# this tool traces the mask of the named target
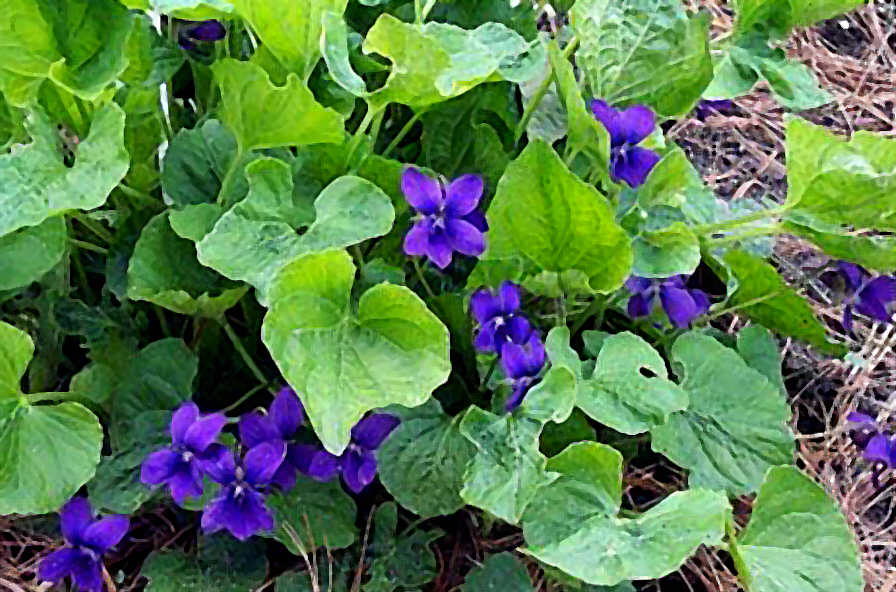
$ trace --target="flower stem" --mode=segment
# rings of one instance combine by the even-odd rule
[[[692,231],[698,234],[711,234],[734,229],[744,225],[782,215],[791,208],[787,204],[773,208],[764,209],[739,218],[708,224],[704,224],[691,227]]]
[[[783,292],[777,291],[770,294],[755,298],[739,304],[731,306],[715,312],[708,317],[710,320],[731,313],[756,305],[776,297]]]
[[[425,109],[422,109],[415,113],[408,121],[382,153],[380,156],[387,157],[400,143],[426,111]]]
[[[226,318],[221,318],[219,322],[228,337],[239,355],[257,380],[263,385],[270,385],[271,383],[263,373],[249,354],[241,341]],[[275,391],[269,389],[272,393]]]
[[[367,131],[371,126],[374,120],[380,113],[384,111],[385,106],[376,109],[368,102],[365,115],[358,127],[349,144],[345,163],[347,167],[351,163],[354,156],[364,138]]]
[[[421,267],[418,259],[413,257],[413,264],[417,274],[418,278],[423,286],[425,290],[431,298],[435,299],[436,297],[434,292],[429,284],[425,278]]]
[[[104,255],[108,255],[108,249],[103,248],[88,242],[79,240],[69,237],[69,242],[74,246],[80,249],[90,251]]]
[[[757,228],[737,234],[731,234],[721,237],[708,239],[711,246],[717,246],[751,238],[773,235],[779,233],[782,229],[779,224],[771,225],[773,226]]]
[[[162,205],[159,200],[156,199],[149,194],[138,190],[129,186],[124,183],[119,183],[118,189],[127,196],[143,202],[156,208],[158,208]]]
[[[233,182],[233,176],[235,175],[244,154],[242,147],[238,147],[238,149],[223,179],[221,183],[221,188],[218,195],[218,200],[223,208],[227,208],[231,205],[233,205],[221,200],[223,196],[225,199]]]
[[[106,230],[100,223],[93,220],[83,213],[79,212],[73,212],[71,215],[72,219],[77,220],[82,225],[91,231],[95,235],[108,244],[112,244],[114,240],[113,235]]]
[[[268,384],[260,384],[255,387],[243,395],[230,405],[220,410],[220,412],[225,414],[231,412],[237,408],[254,395],[260,391],[268,387]]]
[[[536,90],[529,102],[525,107],[520,121],[516,129],[515,140],[517,142],[521,139],[527,128],[528,124],[547,92],[553,81],[553,70],[549,64],[545,77]],[[572,37],[563,52],[564,58],[568,59],[575,50],[578,44],[577,37]]]
[[[602,318],[606,305],[606,300],[601,298],[596,297],[585,311],[578,318],[570,331],[570,335],[573,336],[578,333],[589,319],[596,315],[600,315]]]

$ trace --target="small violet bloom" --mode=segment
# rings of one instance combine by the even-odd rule
[[[505,403],[505,410],[511,412],[518,408],[529,388],[537,378],[545,363],[545,348],[537,332],[532,332],[525,344],[510,343],[504,344],[501,351],[501,365],[505,375],[511,382],[513,390]]]
[[[223,486],[217,496],[206,506],[201,519],[201,525],[204,532],[213,533],[225,528],[238,540],[245,540],[255,534],[273,529],[275,520],[266,505],[263,491],[271,482],[286,455],[287,447],[283,441],[268,441],[257,445],[246,452],[241,462],[237,463],[232,451],[226,448],[220,452],[215,462],[207,464],[206,470],[209,476]]]
[[[479,256],[485,250],[484,235],[488,228],[485,218],[477,208],[485,187],[480,176],[470,174],[457,178],[446,187],[440,180],[432,179],[415,168],[409,167],[404,171],[401,181],[401,188],[408,202],[417,213],[414,224],[404,239],[404,252],[410,256],[426,256],[441,269],[446,268],[451,262],[454,251],[469,256]]]
[[[604,101],[595,99],[591,103],[592,114],[602,123],[609,133],[611,141],[611,153],[610,172],[614,181],[624,181],[635,189],[643,184],[652,169],[661,158],[655,151],[637,146],[653,132],[655,125],[655,115],[647,106],[636,105],[622,111],[613,108]]]
[[[632,276],[626,281],[625,286],[632,295],[629,299],[627,307],[628,313],[632,318],[647,316],[651,313],[656,296],[658,295],[662,306],[673,325],[678,328],[687,328],[698,317],[708,311],[710,304],[708,295],[700,289],[688,289],[686,285],[687,276],[679,275],[662,280],[658,280]]]
[[[192,50],[197,47],[192,41],[214,42],[223,39],[226,35],[226,29],[218,20],[207,20],[192,25],[185,28],[180,32],[179,39],[179,45],[186,50]]]
[[[837,271],[841,278],[845,281],[847,297],[843,318],[843,327],[852,334],[853,328],[853,308],[860,313],[880,322],[889,322],[891,318],[889,307],[896,299],[896,278],[888,276],[872,277],[870,273],[862,267],[845,261],[839,261]]]
[[[866,414],[853,412],[847,416],[851,437],[858,447],[862,449],[862,457],[872,465],[872,480],[876,488],[880,486],[879,477],[887,469],[896,469],[896,437],[892,437],[880,429],[874,418]]]
[[[470,306],[472,314],[481,327],[474,341],[475,348],[482,352],[501,353],[502,346],[507,343],[524,344],[533,330],[530,323],[519,311],[521,302],[519,285],[506,281],[501,284],[496,295],[487,289],[478,290],[472,296]]]
[[[266,415],[258,411],[253,411],[242,416],[239,423],[240,440],[245,447],[252,448],[264,442],[284,442],[293,437],[304,419],[304,410],[294,391],[289,387],[285,387],[279,391]],[[285,491],[291,489],[295,483],[297,468],[286,459],[280,466],[271,481]]]
[[[705,121],[710,115],[717,114],[727,114],[734,108],[734,103],[728,99],[703,99],[697,105],[695,111],[696,117],[701,121]]]
[[[292,462],[306,474],[316,480],[324,482],[331,480],[341,473],[343,481],[352,492],[359,493],[373,481],[377,472],[375,451],[398,425],[400,421],[397,417],[382,413],[369,415],[358,422],[352,429],[350,444],[342,454],[337,456],[311,445],[297,445],[292,454]]]
[[[182,405],[173,413],[170,425],[172,443],[170,447],[151,453],[143,462],[141,470],[141,480],[144,484],[151,485],[167,484],[174,500],[180,505],[188,497],[202,496],[203,490],[202,480],[205,461],[216,457],[224,446],[214,443],[227,420],[222,413],[201,415],[196,403],[188,402]]]
[[[102,592],[102,556],[123,538],[129,527],[129,520],[127,516],[119,515],[111,516],[98,520],[94,520],[88,499],[76,496],[64,505],[60,512],[62,533],[66,543],[65,547],[52,553],[42,560],[38,569],[38,578],[43,581],[58,582],[67,576],[71,577],[78,590],[86,592]]]

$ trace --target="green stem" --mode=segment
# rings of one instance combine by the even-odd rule
[[[425,278],[421,267],[418,259],[413,257],[413,264],[418,278],[425,290],[432,299],[436,298],[435,294],[431,287]]]
[[[545,78],[537,88],[529,102],[525,107],[522,117],[516,129],[515,140],[517,142],[521,139],[526,130],[528,124],[553,82],[553,71],[549,65],[548,70],[545,74]],[[568,60],[578,45],[577,37],[572,37],[569,42],[563,53],[564,58]]]
[[[363,267],[365,263],[364,255],[358,244],[351,246],[351,251],[355,258],[359,267]]]
[[[776,297],[782,293],[781,290],[770,294],[765,295],[715,312],[707,317],[711,320],[736,311],[756,305]]]
[[[88,242],[78,240],[70,237],[68,240],[74,246],[80,249],[86,250],[94,252],[105,255],[108,255],[108,249],[103,248]]]
[[[230,191],[230,187],[233,182],[233,178],[245,153],[242,148],[238,147],[237,151],[222,181],[219,193],[219,200],[222,206],[222,207],[227,208],[231,205],[225,201],[220,201],[222,198],[226,198]]]
[[[576,335],[582,328],[587,321],[593,316],[597,314],[602,315],[606,307],[606,300],[599,298],[595,298],[589,306],[580,316],[571,329],[570,335]]]
[[[498,359],[499,359],[497,355],[492,362],[482,382],[482,387],[487,388],[488,383],[492,376],[497,365]]]
[[[88,229],[94,234],[108,244],[112,244],[115,238],[100,223],[93,220],[86,215],[80,212],[75,212],[71,214],[72,219],[76,220]]]
[[[776,224],[768,227],[757,228],[737,234],[731,234],[721,237],[708,239],[711,246],[716,246],[739,241],[746,239],[777,234],[783,230],[779,224]]]
[[[159,201],[146,193],[129,186],[124,183],[119,183],[119,190],[127,196],[145,203],[154,207],[158,207],[161,205]]]
[[[268,384],[260,384],[243,395],[232,404],[222,409],[220,413],[228,413],[232,411],[237,408],[254,395],[263,389],[267,388]]]
[[[226,318],[222,318],[219,322],[236,350],[246,365],[258,381],[263,385],[268,385],[272,383],[270,382],[248,353],[243,344]],[[272,394],[275,391],[271,390]]]
[[[425,108],[415,113],[408,121],[398,133],[396,136],[383,152],[381,156],[387,157],[400,143],[426,111]]]
[[[415,24],[423,24],[423,15],[422,0],[414,0],[415,12]]]
[[[699,225],[691,227],[692,231],[697,234],[704,235],[735,229],[741,226],[755,222],[782,215],[790,209],[790,206],[785,204],[779,207],[761,210],[745,216],[738,218],[710,224]]]
[[[436,4],[437,0],[429,0],[422,10],[420,22],[421,24],[425,21],[429,14]]]
[[[384,110],[384,106],[379,109],[375,109],[368,103],[367,108],[367,112],[359,125],[348,146],[348,154],[346,158],[346,167],[351,163],[356,151],[365,137],[367,131],[379,113]]]

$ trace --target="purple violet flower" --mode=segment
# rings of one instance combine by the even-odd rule
[[[468,174],[454,180],[446,188],[440,180],[433,179],[411,166],[404,171],[401,181],[401,188],[408,202],[417,213],[414,224],[404,239],[404,252],[410,256],[426,256],[441,269],[446,268],[451,262],[454,251],[469,256],[479,256],[485,249],[484,234],[489,228],[483,214],[476,209],[482,196],[484,188],[482,177]]]
[[[223,446],[214,442],[228,419],[221,413],[201,415],[196,403],[188,402],[183,404],[173,413],[170,425],[172,445],[168,447],[150,454],[144,461],[141,468],[141,480],[144,484],[151,485],[167,484],[174,500],[180,505],[188,497],[197,497],[203,494],[202,482],[204,463],[207,459],[216,458]]]
[[[643,184],[652,168],[659,162],[660,157],[655,151],[637,146],[653,132],[655,125],[655,115],[647,106],[636,105],[620,111],[612,107],[602,100],[594,99],[591,103],[592,114],[602,123],[609,133],[611,141],[611,153],[610,172],[614,181],[624,181],[634,189]]]
[[[86,498],[74,497],[64,505],[60,512],[62,534],[66,543],[65,547],[53,552],[41,561],[38,570],[38,578],[43,581],[58,582],[67,576],[71,577],[78,589],[87,592],[102,592],[103,555],[123,538],[129,527],[129,518],[123,515],[116,515],[94,520],[90,504]]]
[[[849,425],[850,435],[858,447],[862,449],[862,457],[872,465],[872,481],[875,487],[880,487],[879,477],[887,469],[896,469],[896,437],[892,437],[881,429],[872,416],[863,413],[853,412],[846,417]]]
[[[204,532],[213,533],[225,528],[238,540],[244,540],[260,532],[274,529],[274,518],[266,505],[263,491],[271,482],[287,453],[287,445],[282,441],[270,441],[261,443],[246,452],[241,462],[237,463],[232,451],[227,448],[220,452],[216,461],[206,463],[206,470],[209,476],[222,486],[217,496],[206,506],[201,519],[201,525]]]
[[[380,413],[369,415],[358,422],[352,429],[351,442],[343,453],[337,456],[311,445],[298,445],[291,451],[292,461],[304,473],[316,480],[326,482],[331,480],[341,473],[343,481],[352,492],[359,493],[373,481],[377,472],[375,452],[401,421],[395,416]]]
[[[888,276],[873,277],[869,272],[859,265],[844,261],[839,261],[837,271],[846,284],[847,299],[844,311],[842,324],[847,331],[853,333],[853,307],[860,313],[877,321],[886,323],[892,319],[888,306],[896,300],[896,278]]]
[[[193,24],[181,30],[178,36],[180,47],[185,50],[192,50],[196,49],[196,45],[193,41],[214,42],[223,39],[226,35],[226,29],[218,20],[208,20]]]
[[[532,332],[525,344],[505,343],[501,350],[501,365],[505,375],[511,382],[513,391],[505,403],[505,410],[511,412],[518,408],[530,387],[536,380],[545,363],[545,348],[537,332]]]
[[[695,111],[696,117],[701,121],[705,121],[710,115],[717,114],[727,114],[733,109],[734,105],[733,101],[728,99],[703,99],[697,105]]]
[[[689,289],[686,285],[687,277],[683,275],[679,275],[661,280],[651,279],[633,276],[626,281],[625,286],[632,295],[629,299],[627,307],[628,313],[632,318],[647,316],[651,313],[657,294],[662,306],[673,325],[678,328],[687,328],[695,319],[708,311],[710,304],[708,295],[700,289]]]
[[[496,294],[487,289],[478,290],[472,295],[470,306],[472,314],[480,325],[480,329],[475,338],[474,343],[476,349],[482,352],[500,353],[502,346],[507,343],[524,344],[532,331],[531,324],[519,311],[521,301],[519,285],[506,281],[501,284]]]
[[[242,416],[239,423],[240,440],[245,447],[252,448],[264,442],[284,442],[293,437],[304,420],[304,410],[295,392],[289,387],[284,387],[278,393],[271,405],[267,415],[257,411],[252,411]],[[297,468],[286,459],[280,466],[271,481],[285,491],[291,489],[295,483]]]

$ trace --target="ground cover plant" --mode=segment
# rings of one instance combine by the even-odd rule
[[[710,44],[708,18],[673,0],[552,2],[548,22],[538,20],[545,7],[499,0],[401,0],[65,1],[14,0],[0,18],[0,137],[0,515],[58,516],[62,544],[38,560],[33,579],[84,590],[110,590],[135,575],[148,590],[439,590],[445,531],[460,528],[497,533],[508,543],[464,576],[463,590],[535,589],[527,569],[538,571],[538,586],[575,590],[633,590],[674,572],[703,546],[724,552],[747,591],[863,590],[854,536],[834,501],[794,463],[794,443],[776,336],[804,342],[825,356],[846,356],[848,348],[770,261],[775,236],[800,236],[831,258],[819,277],[843,298],[838,330],[850,334],[860,318],[889,323],[896,294],[893,204],[895,141],[866,131],[841,138],[797,115],[830,100],[809,69],[786,56],[779,43],[791,30],[853,9],[861,2],[736,2],[733,34]],[[666,131],[679,117],[716,113],[761,83],[787,111],[787,195],[783,203],[720,201]],[[853,437],[877,486],[896,465],[896,437],[860,408],[848,416]],[[623,470],[658,457],[687,473],[686,488],[634,503],[623,491]],[[134,517],[150,513],[175,523],[178,536],[157,548],[132,554],[129,574],[108,569],[104,557],[140,543]],[[750,323],[734,335],[717,327],[733,313]]]

